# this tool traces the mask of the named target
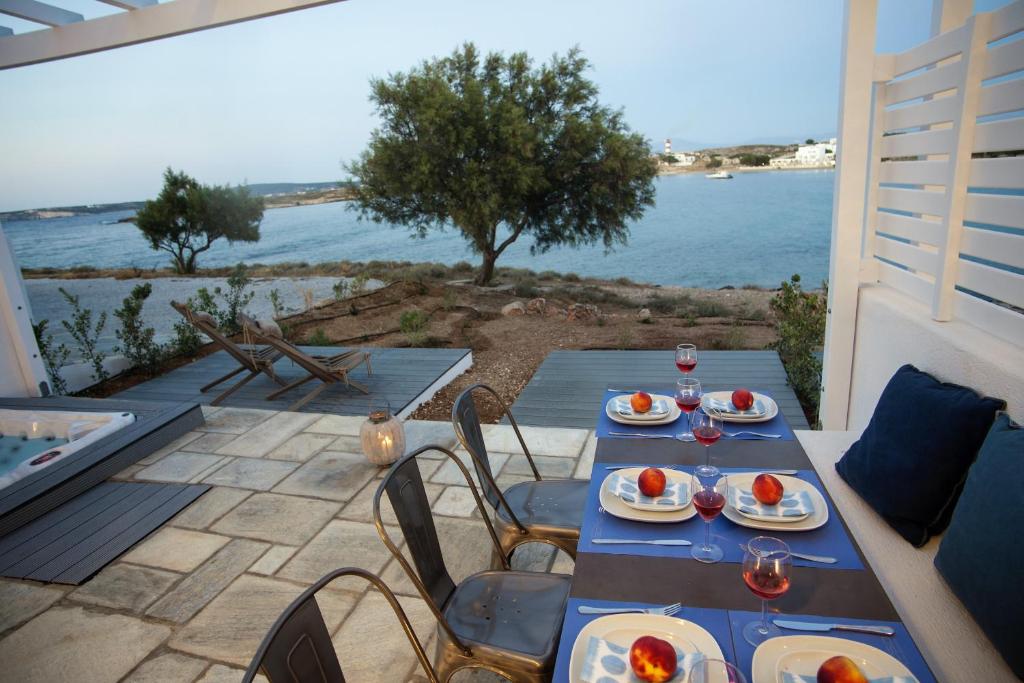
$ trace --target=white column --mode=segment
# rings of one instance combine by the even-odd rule
[[[841,63],[838,132],[840,153],[836,164],[830,260],[828,314],[826,327],[820,417],[824,429],[845,430],[847,426],[855,336],[862,242],[869,171],[869,153],[871,138],[873,77],[877,15],[877,0],[845,0]]]
[[[933,0],[930,37],[933,37],[963,25],[973,13],[973,0]]]
[[[0,396],[11,397],[42,396],[41,386],[48,381],[46,371],[39,354],[31,324],[29,304],[15,259],[5,234],[0,225]]]

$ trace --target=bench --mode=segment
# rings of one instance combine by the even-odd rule
[[[942,536],[931,539],[923,548],[914,548],[902,538],[841,479],[835,469],[835,464],[858,437],[858,433],[845,431],[815,431],[797,430],[796,435],[865,556],[938,681],[945,683],[987,683],[1016,682],[1017,678],[958,599],[947,586],[933,564]]]

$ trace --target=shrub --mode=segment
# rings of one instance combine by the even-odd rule
[[[274,288],[269,291],[267,295],[268,300],[272,308],[272,316],[275,320],[283,316],[284,310],[284,306],[280,296],[280,293],[278,289]]]
[[[513,287],[513,292],[516,296],[526,298],[536,298],[539,294],[539,290],[537,289],[536,282],[532,277],[526,277],[516,281]]]
[[[702,318],[727,317],[733,313],[728,306],[717,302],[704,300],[705,301],[697,301],[694,306],[694,311],[697,317]]]
[[[94,325],[92,321],[92,309],[81,309],[79,296],[70,294],[63,288],[59,288],[59,292],[72,307],[72,318],[70,322],[66,320],[62,321],[63,326],[73,338],[81,353],[83,359],[92,366],[92,377],[95,382],[102,382],[110,376],[102,364],[107,354],[98,349],[98,341],[107,321],[107,315],[106,311],[101,312]]]
[[[571,272],[564,274],[562,279],[568,282],[580,282],[581,279],[579,275],[574,272]]]
[[[194,326],[183,319],[173,324],[174,336],[171,342],[171,346],[174,353],[189,357],[195,356],[202,344],[202,339]],[[191,305],[191,298],[189,302]]]
[[[114,332],[120,343],[115,349],[123,353],[133,366],[148,374],[154,373],[162,362],[164,351],[161,346],[154,341],[155,333],[154,327],[145,327],[141,315],[145,301],[152,294],[152,286],[148,282],[135,286],[128,297],[123,300],[122,307],[114,311],[114,315],[120,322],[120,328]]]
[[[818,408],[821,379],[821,361],[814,355],[824,342],[827,301],[827,283],[823,283],[823,293],[804,292],[801,287],[799,275],[792,275],[790,282],[782,282],[780,290],[770,302],[770,307],[776,317],[779,340],[772,345],[778,352],[785,367],[789,382],[807,412],[816,417]]]
[[[305,342],[306,345],[315,346],[330,346],[332,343],[323,328],[317,327]]]
[[[349,285],[349,293],[351,297],[360,296],[365,293],[367,284],[370,277],[364,273],[360,273],[353,277]]]
[[[614,280],[615,284],[623,286],[631,286],[635,284],[630,278],[626,277],[619,277]]]
[[[648,298],[644,305],[653,312],[663,314],[673,314],[678,312],[680,308],[687,307],[692,304],[692,299],[689,295],[670,296],[659,294],[654,294]]]
[[[414,309],[403,312],[400,318],[399,323],[400,330],[407,338],[411,346],[420,346],[425,341],[426,333],[426,327],[429,321],[428,315],[420,310]]]
[[[223,294],[226,308],[222,316],[217,319],[220,329],[227,334],[235,334],[242,331],[237,321],[238,316],[252,300],[255,293],[246,291],[251,284],[251,280],[247,275],[244,265],[239,262],[227,280],[227,292],[221,292],[220,287],[214,289],[215,293]]]
[[[447,313],[455,309],[457,305],[457,299],[454,290],[450,289],[446,289],[442,299],[442,307]]]
[[[50,320],[44,319],[32,325],[38,348],[49,378],[53,395],[63,395],[67,393],[67,386],[60,372],[71,352],[64,344],[54,345],[54,336],[46,330]]]

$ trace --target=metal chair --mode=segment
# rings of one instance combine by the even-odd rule
[[[494,389],[484,384],[476,384],[463,391],[455,401],[452,411],[453,428],[461,444],[471,456],[486,499],[495,510],[499,544],[506,559],[510,559],[516,548],[524,543],[537,542],[547,543],[563,550],[575,560],[589,483],[577,480],[543,480],[510,410]],[[486,391],[492,395],[511,424],[536,480],[515,484],[502,492],[495,483],[473,394],[477,390]]]
[[[328,631],[315,598],[317,592],[341,576],[358,576],[373,584],[388,601],[408,638],[430,683],[438,683],[438,678],[404,611],[391,590],[378,576],[361,568],[345,567],[331,572],[323,577],[294,600],[276,620],[259,646],[243,678],[243,683],[251,683],[260,672],[272,683],[344,683],[345,679]]]
[[[454,461],[464,476],[479,509],[483,514],[483,503],[466,467],[450,450],[438,446],[425,446],[403,457],[385,475],[375,495],[373,509],[378,534],[414,584],[437,619],[438,627],[435,667],[439,681],[447,682],[456,671],[465,668],[483,668],[507,677],[518,683],[538,683],[551,680],[567,603],[571,577],[563,574],[513,571],[503,557],[501,569],[478,572],[455,584],[445,564],[416,457],[427,451],[439,451]],[[414,569],[387,533],[381,517],[380,502],[385,492],[393,507],[415,567]],[[493,525],[486,514],[483,519],[496,551],[500,549]]]

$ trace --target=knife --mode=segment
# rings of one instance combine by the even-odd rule
[[[688,546],[692,545],[690,541],[681,539],[667,539],[653,540],[631,539],[618,539],[596,538],[591,540],[592,544],[639,544],[669,546]]]
[[[887,626],[861,625],[830,623],[815,623],[774,619],[773,622],[776,626],[787,629],[795,630],[819,632],[827,632],[833,630],[839,630],[866,633],[880,635],[891,636],[895,634],[895,630]]]

